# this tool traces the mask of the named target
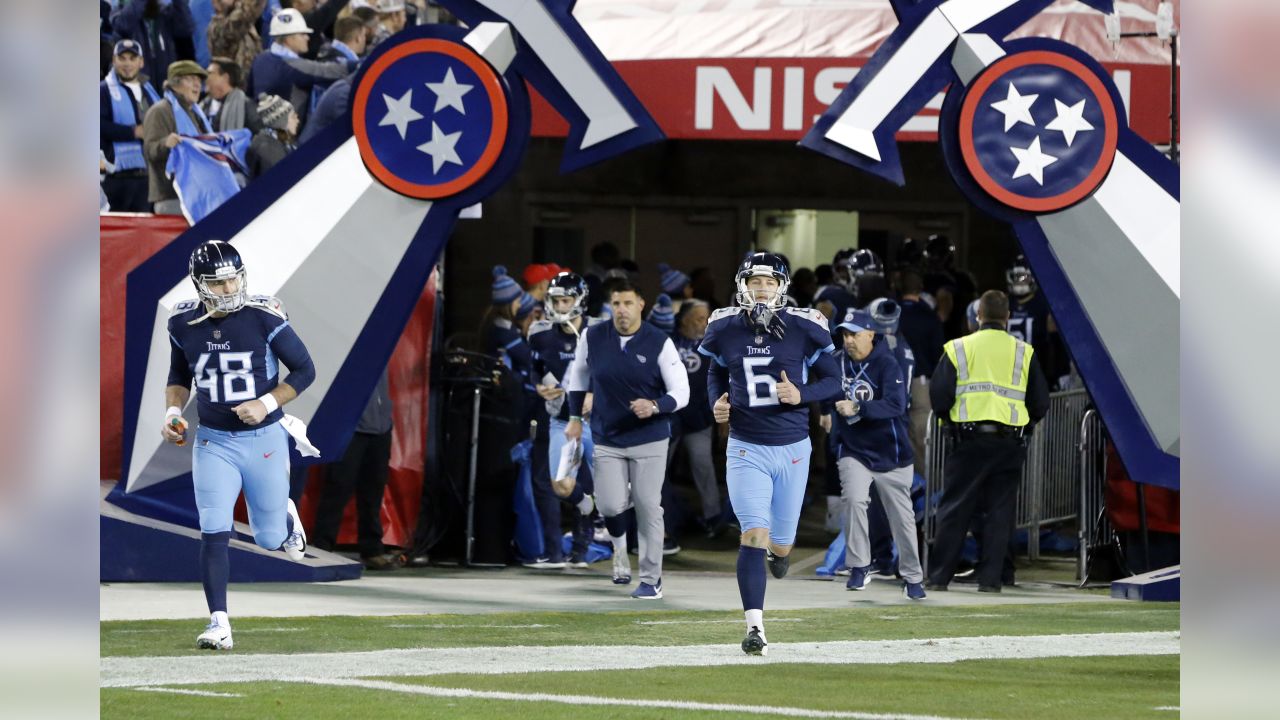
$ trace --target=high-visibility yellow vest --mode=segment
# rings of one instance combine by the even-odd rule
[[[996,422],[1011,426],[1019,427],[1027,425],[1029,418],[1025,403],[1030,363],[1034,353],[1031,346],[1002,330],[984,329],[945,344],[945,353],[957,371],[956,399],[948,415],[953,422]]]

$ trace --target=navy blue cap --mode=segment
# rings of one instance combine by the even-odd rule
[[[115,44],[113,51],[113,56],[118,56],[127,52],[140,56],[142,55],[141,47],[137,42],[131,39],[122,39]]]
[[[870,313],[862,310],[850,309],[847,313],[843,322],[838,325],[838,328],[852,332],[857,332],[868,330],[873,332],[878,330],[878,324],[875,322]]]

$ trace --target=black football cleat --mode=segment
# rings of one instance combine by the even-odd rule
[[[773,576],[778,579],[784,578],[789,570],[789,556],[780,556],[776,555],[767,549],[767,564]]]
[[[757,655],[762,656],[767,655],[767,643],[759,628],[751,627],[748,632],[741,645],[743,652],[749,655]]]

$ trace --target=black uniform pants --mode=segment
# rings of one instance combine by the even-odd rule
[[[1002,569],[1008,550],[1007,542],[1015,521],[1016,497],[1026,451],[1020,438],[994,435],[962,434],[946,461],[945,485],[939,507],[933,552],[930,557],[929,582],[946,586],[952,579],[959,561],[965,536],[975,515],[981,517],[983,536],[994,541],[983,543],[976,573],[979,585],[1000,586]]]
[[[356,494],[358,543],[359,552],[362,557],[371,557],[383,554],[381,514],[382,502],[388,478],[392,432],[380,434],[354,433],[343,457],[325,468],[325,480],[310,538],[313,544],[322,549],[331,549],[335,546],[344,512],[352,494]]]
[[[111,212],[129,212],[146,213],[151,211],[151,205],[148,201],[149,181],[146,171],[140,172],[129,171],[124,173],[107,175],[102,182],[102,189],[108,200]]]

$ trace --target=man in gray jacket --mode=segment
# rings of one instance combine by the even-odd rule
[[[208,75],[205,82],[206,90],[206,98],[199,103],[217,133],[243,128],[255,133],[263,127],[257,113],[255,103],[251,102],[242,88],[243,82],[243,69],[228,57],[213,57],[207,69]]]

